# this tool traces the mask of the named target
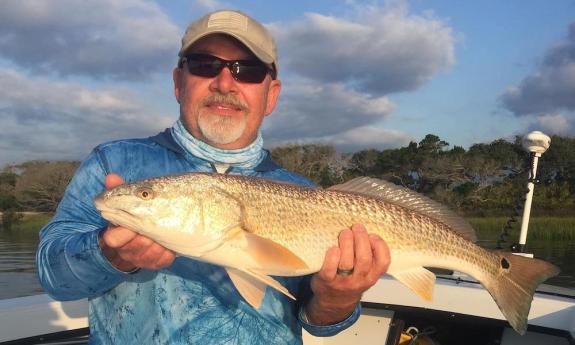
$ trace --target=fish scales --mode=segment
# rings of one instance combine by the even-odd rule
[[[470,242],[464,240],[456,233],[440,222],[412,212],[400,206],[389,204],[375,198],[334,191],[295,188],[289,185],[276,184],[265,181],[241,180],[236,187],[228,188],[231,194],[245,205],[245,215],[244,224],[247,230],[281,244],[300,256],[316,270],[321,266],[325,252],[329,247],[337,245],[337,236],[341,230],[357,223],[363,223],[370,232],[380,235],[387,243],[391,250],[392,258],[401,251],[406,255],[420,255],[422,263],[431,264],[430,260],[437,260],[440,268],[461,270],[463,264],[473,265],[487,272],[494,272],[498,267],[495,256]],[[227,184],[228,178],[220,180]],[[454,251],[454,246],[459,248]]]

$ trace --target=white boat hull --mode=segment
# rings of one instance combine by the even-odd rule
[[[396,280],[385,277],[365,293],[362,300],[364,307],[360,320],[353,326],[335,337],[325,338],[315,338],[304,332],[304,344],[309,345],[331,344],[331,345],[356,343],[361,344],[385,344],[399,314],[416,317],[421,313],[437,313],[452,316],[454,321],[467,315],[476,320],[484,319],[499,323],[501,327],[501,345],[527,344],[532,345],[567,345],[575,336],[575,290],[569,289],[551,288],[549,292],[538,291],[534,298],[529,318],[528,334],[520,336],[510,328],[488,292],[476,283],[463,280],[438,278],[432,302],[425,302]],[[88,300],[65,302],[56,302],[46,295],[39,295],[0,301],[0,343],[14,340],[88,328]],[[542,290],[550,289],[543,286]]]

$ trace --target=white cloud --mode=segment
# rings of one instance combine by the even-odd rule
[[[281,140],[266,140],[272,147],[293,144],[314,144],[318,143],[334,145],[340,152],[356,152],[363,149],[369,149],[371,148],[380,150],[404,146],[415,139],[411,136],[403,132],[396,130],[381,128],[373,126],[365,126],[361,127],[356,127],[338,134],[319,137]]]
[[[555,113],[553,114],[547,114],[541,115],[536,117],[534,121],[530,126],[530,130],[539,130],[545,133],[550,135],[571,136],[575,136],[575,113],[567,113],[561,114]]]
[[[278,106],[275,111],[264,123],[264,132],[267,138],[272,138],[276,141],[311,140],[317,138],[341,134],[355,128],[376,123],[386,118],[395,108],[394,104],[386,97],[377,97],[347,89],[342,83],[320,83],[310,80],[299,78],[283,83],[292,85],[284,85],[285,94],[281,94]]]
[[[500,97],[504,106],[518,116],[556,112],[564,110],[575,111],[575,21],[569,26],[569,32],[566,39],[548,49],[541,64],[536,71],[522,80],[518,86],[511,87]]]
[[[0,85],[11,85],[11,88],[0,88],[0,127],[2,131],[0,166],[10,162],[20,162],[33,159],[79,159],[86,155],[93,146],[105,141],[128,137],[139,137],[152,135],[171,124],[176,118],[153,114],[149,111],[147,105],[137,100],[134,95],[127,91],[119,89],[99,90],[90,90],[78,84],[65,82],[54,82],[43,79],[28,79],[14,71],[0,69]]]
[[[10,85],[0,89],[0,126],[3,130],[0,163],[33,159],[80,159],[94,146],[105,141],[118,138],[148,136],[171,124],[176,118],[159,116],[131,92],[116,87],[93,89],[79,83],[53,81],[59,77],[76,76],[89,85],[101,78],[107,83],[124,79],[129,82],[147,77],[156,72],[169,76],[178,51],[181,31],[156,3],[146,0],[0,0],[0,63],[8,61],[19,72],[0,69],[0,85]],[[270,24],[280,47],[280,75],[285,85],[277,110],[263,123],[267,143],[294,142],[330,142],[345,150],[373,147],[380,148],[398,146],[412,139],[400,132],[378,128],[396,107],[385,95],[418,87],[454,63],[453,51],[455,43],[451,28],[443,21],[429,14],[410,15],[404,1],[383,8],[355,4],[353,17],[342,18],[314,13],[297,22]],[[226,4],[218,0],[197,0],[191,5],[208,10],[220,8]]]
[[[409,14],[404,1],[383,7],[367,6],[359,9],[355,17],[351,18],[337,17],[308,12],[304,20],[288,23],[276,23],[269,25],[278,43],[280,54],[280,72],[284,69],[318,81],[347,83],[357,89],[372,93],[381,94],[415,89],[454,63],[454,50],[455,40],[451,28],[445,23],[429,14],[421,16]]]
[[[0,4],[0,57],[10,61],[16,65],[36,73],[63,75],[82,75],[95,78],[132,79],[142,79],[157,71],[168,72],[175,63],[181,34],[179,29],[161,10],[154,2],[143,0],[67,0],[49,1],[27,0],[2,0]]]
[[[195,3],[196,6],[203,9],[208,11],[212,11],[224,8],[226,5],[220,1],[216,0],[196,0]]]
[[[333,144],[341,150],[347,152],[354,152],[363,149],[373,148],[379,150],[403,146],[415,140],[413,137],[401,131],[370,126],[362,126],[346,131],[336,136],[327,137],[322,139]]]

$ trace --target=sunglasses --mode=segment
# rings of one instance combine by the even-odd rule
[[[209,54],[193,53],[184,57],[179,64],[181,68],[184,62],[187,62],[188,70],[190,74],[202,77],[212,78],[218,76],[224,67],[227,67],[236,81],[247,83],[261,83],[269,72],[273,79],[275,79],[275,72],[261,61],[257,60],[225,60]]]

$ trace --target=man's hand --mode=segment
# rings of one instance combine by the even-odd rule
[[[314,295],[306,307],[306,314],[310,323],[317,325],[324,325],[335,324],[349,317],[359,302],[363,293],[377,282],[380,277],[386,272],[390,262],[389,250],[386,244],[379,236],[368,234],[364,226],[357,224],[350,229],[343,230],[339,236],[339,247],[330,248],[327,252],[321,270],[312,277],[311,286]]]
[[[110,225],[102,232],[99,240],[99,244],[105,257],[111,262],[113,266],[122,271],[129,272],[139,268],[143,268],[155,270],[163,268],[171,265],[175,258],[175,253],[167,249],[150,239],[124,227]],[[111,189],[124,183],[123,178],[116,174],[110,174],[106,176],[105,183],[106,189]]]

